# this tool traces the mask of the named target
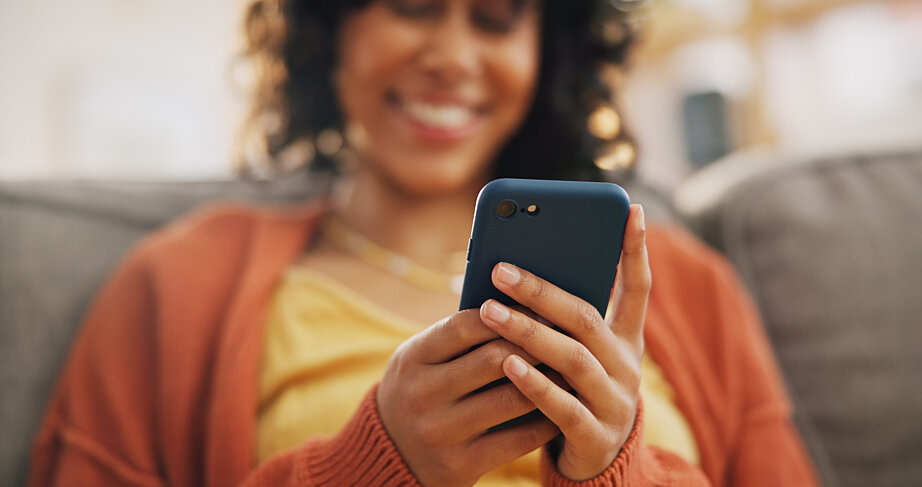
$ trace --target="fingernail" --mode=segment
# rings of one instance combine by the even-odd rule
[[[510,355],[508,361],[507,370],[510,375],[516,378],[521,378],[525,376],[528,370],[527,366],[523,360],[518,357],[514,355]]]
[[[507,321],[510,315],[509,309],[494,300],[489,300],[484,304],[486,317],[490,320],[497,323],[503,323]]]
[[[520,273],[515,267],[505,263],[501,263],[498,268],[497,275],[498,280],[507,285],[511,286],[517,284],[520,280]]]

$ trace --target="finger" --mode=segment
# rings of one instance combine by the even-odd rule
[[[536,406],[528,399],[506,378],[503,374],[504,383],[472,395],[461,400],[452,407],[449,422],[451,426],[445,430],[460,432],[456,440],[469,440],[475,436],[483,434],[487,430],[498,426],[536,410]],[[550,372],[546,376],[559,387],[565,388],[569,386],[560,374]]]
[[[488,429],[524,415],[536,409],[535,405],[528,399],[512,384],[506,378],[506,382],[465,398],[459,401],[451,407],[449,416],[446,421],[448,425],[446,431],[456,432],[457,436],[448,440],[455,441],[467,441],[485,433]]]
[[[495,300],[490,299],[485,302],[481,309],[482,320],[504,338],[522,348],[533,357],[560,373],[579,394],[589,397],[593,397],[611,387],[609,374],[594,354],[583,344],[518,312],[507,307]]]
[[[518,458],[542,446],[560,434],[559,428],[551,421],[544,417],[540,417],[520,425],[495,431],[482,435],[471,442],[468,451],[470,464],[481,464],[485,458],[490,459],[494,464],[501,465]]]
[[[614,339],[612,332],[594,306],[574,295],[529,272],[507,263],[498,263],[493,270],[492,279],[495,286],[501,291],[522,305],[537,313],[593,350],[603,348]]]
[[[625,234],[618,274],[612,300],[612,326],[615,333],[633,341],[642,340],[643,325],[652,281],[645,241],[645,227],[643,209],[638,205],[632,205]]]
[[[540,363],[528,354],[522,348],[503,339],[495,339],[449,362],[440,365],[442,376],[441,380],[444,386],[446,393],[455,398],[459,398],[497,380],[505,377],[502,365],[503,361],[511,354],[517,354],[530,363],[535,364]]]
[[[498,338],[498,334],[480,321],[478,309],[457,312],[431,326],[414,337],[414,348],[411,353],[417,356],[421,362],[431,364],[444,363],[464,354],[473,347]]]
[[[550,420],[558,427],[565,437],[570,440],[589,439],[597,429],[597,420],[590,410],[576,397],[556,385],[542,374],[519,358],[513,355],[508,358],[504,364],[506,374],[519,391],[526,397]]]

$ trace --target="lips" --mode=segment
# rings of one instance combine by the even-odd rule
[[[473,103],[469,103],[456,98],[439,95],[430,95],[415,97],[403,97],[391,92],[386,97],[388,103],[395,108],[404,120],[421,135],[427,138],[446,140],[452,140],[461,138],[469,134],[485,111],[484,106]]]
[[[464,127],[468,125],[475,119],[476,115],[475,111],[465,106],[448,104],[444,105],[438,105],[417,101],[403,103],[402,109],[405,114],[419,123],[433,128],[447,130],[456,130]]]

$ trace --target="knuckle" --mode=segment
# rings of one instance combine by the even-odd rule
[[[586,347],[580,344],[576,345],[570,355],[568,365],[573,374],[577,374],[578,375],[587,373],[593,370],[594,362],[594,358]]]
[[[522,336],[525,341],[530,341],[536,338],[539,332],[539,326],[543,326],[536,321],[531,319],[523,320]]]
[[[600,330],[603,320],[597,309],[589,303],[581,300],[578,303],[575,308],[575,312],[576,320],[581,327],[581,328],[590,333],[594,333]]]
[[[458,312],[451,315],[442,324],[445,341],[451,343],[472,343],[477,341],[477,337],[476,323],[479,323],[479,310],[478,308]]]
[[[550,397],[552,392],[551,388],[553,384],[550,380],[543,380],[540,385],[534,388],[533,394],[537,401],[535,402],[546,402]]]
[[[469,327],[465,326],[465,322],[463,312],[454,313],[445,320],[442,327],[447,341],[454,343],[462,342],[466,341],[470,332]]]
[[[528,282],[529,286],[528,286],[530,294],[533,299],[538,300],[542,299],[546,297],[548,292],[548,287],[546,282],[542,279],[534,277],[529,277]]]
[[[493,342],[482,347],[484,357],[482,363],[491,370],[502,370],[502,365],[507,355],[503,346]]]
[[[441,320],[420,334],[425,336],[421,345],[426,346],[433,342],[454,342],[460,339],[457,323],[457,313],[449,316]]]
[[[579,400],[573,397],[570,401],[564,421],[567,428],[572,429],[579,427],[583,421],[582,409]]]
[[[508,386],[504,386],[499,389],[497,400],[500,410],[506,412],[516,411],[520,409],[521,399],[521,395],[514,386],[512,387]]]

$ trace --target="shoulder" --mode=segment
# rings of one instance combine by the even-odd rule
[[[268,232],[270,236],[309,232],[325,211],[325,205],[319,201],[312,201],[295,206],[275,207],[233,202],[211,203],[198,208],[158,229],[147,236],[138,244],[132,253],[135,258],[152,263],[179,262],[183,261],[192,263],[197,267],[210,263],[226,262],[246,251],[254,242],[254,238],[261,232]],[[277,240],[269,238],[270,243]]]
[[[686,230],[676,225],[652,225],[647,233],[647,244],[651,269],[655,280],[661,281],[664,287],[671,287],[678,284],[690,284],[705,281],[737,281],[735,271],[727,259]]]
[[[651,226],[647,233],[647,243],[653,284],[651,290],[649,306],[668,318],[663,325],[702,337],[740,333],[739,321],[758,321],[750,296],[728,260],[687,231],[677,226]]]
[[[237,245],[252,237],[258,228],[266,226],[281,228],[309,225],[320,217],[324,210],[324,204],[318,200],[296,206],[284,207],[264,206],[234,202],[213,203],[200,207],[159,229],[146,238],[142,245],[167,251],[177,248],[193,248],[204,246],[212,249]]]
[[[190,296],[195,296],[194,302],[213,303],[225,302],[237,286],[246,279],[248,269],[261,262],[255,259],[291,253],[293,248],[300,247],[310,235],[314,225],[323,213],[323,206],[317,202],[290,208],[265,207],[236,203],[217,203],[198,208],[146,236],[129,252],[109,279],[110,287],[120,288],[130,286],[148,296],[157,306],[167,309],[172,307],[185,308],[190,302]]]

